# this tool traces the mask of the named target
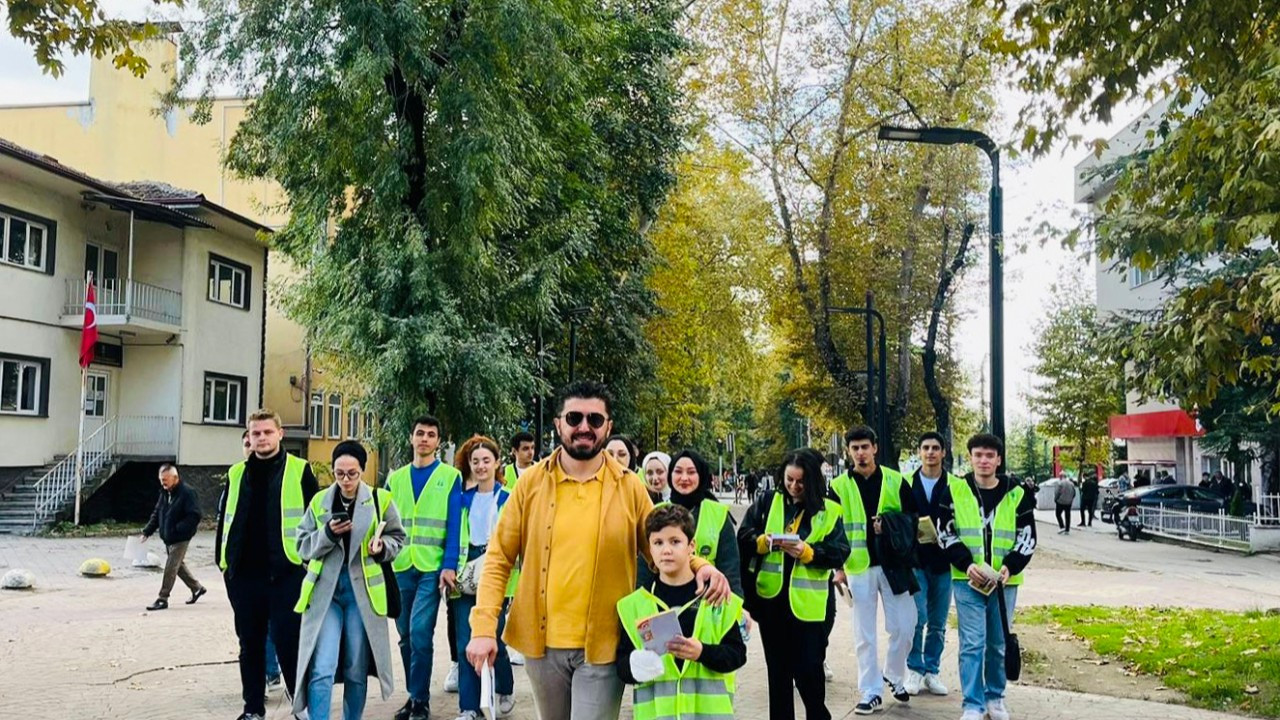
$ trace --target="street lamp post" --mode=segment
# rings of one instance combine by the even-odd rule
[[[886,335],[884,318],[874,307],[874,294],[869,290],[866,294],[866,307],[825,306],[824,310],[827,314],[838,313],[861,315],[866,318],[866,354],[867,398],[864,412],[866,424],[875,430],[879,441],[876,446],[881,451],[876,463],[885,465],[884,451],[886,447],[884,439],[888,434],[886,369],[887,365]],[[879,345],[878,349],[879,365],[878,379],[875,359],[873,361],[872,330],[872,319],[878,322],[879,331],[878,335]]]
[[[577,341],[576,332],[578,319],[590,312],[590,308],[586,306],[578,306],[567,311],[570,326],[569,345],[568,379],[570,383],[574,382],[576,378],[576,361]]]
[[[881,125],[877,137],[882,140],[943,145],[967,144],[977,147],[986,154],[992,165],[992,179],[989,197],[990,255],[990,312],[991,398],[991,432],[1003,440],[1005,436],[1004,412],[1002,251],[1003,229],[1002,193],[999,177],[999,149],[990,136],[976,130],[942,127],[908,128]]]

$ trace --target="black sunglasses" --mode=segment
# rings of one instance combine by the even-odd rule
[[[577,427],[585,420],[592,429],[600,429],[608,419],[604,414],[598,413],[590,413],[586,414],[578,411],[570,411],[563,414],[563,419],[570,427]]]

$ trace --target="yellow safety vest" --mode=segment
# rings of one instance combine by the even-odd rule
[[[956,532],[962,542],[968,547],[975,563],[982,563],[986,556],[983,533],[984,523],[977,497],[965,479],[951,476],[948,482],[954,505]],[[1017,508],[1026,492],[1019,484],[1008,492],[997,506],[992,523],[991,567],[998,572],[1003,566],[1003,560],[1015,544]],[[1012,587],[1023,583],[1023,572],[1010,577],[1005,584]],[[967,574],[952,566],[952,579],[965,580]]]
[[[454,468],[441,462],[432,473],[421,493],[415,501],[409,464],[394,471],[388,477],[387,484],[397,508],[407,535],[406,545],[393,564],[394,571],[401,572],[414,568],[421,572],[435,572],[441,569],[446,538],[449,494],[460,473]]]
[[[717,673],[694,661],[685,661],[681,669],[670,652],[662,655],[664,673],[652,681],[636,685],[633,696],[633,720],[721,720],[733,717],[734,673]],[[742,599],[732,594],[724,605],[717,607],[702,602],[697,609],[693,636],[704,644],[719,644],[727,632],[737,632],[737,625],[742,616]],[[639,589],[617,602],[617,612],[630,639],[637,650],[645,647],[636,624],[642,620],[670,608],[646,589]]]
[[[459,561],[458,574],[460,575],[467,562],[470,540],[469,507],[463,507],[461,511],[461,530],[458,547],[459,553]],[[511,494],[501,486],[495,485],[495,501],[497,505],[493,531],[490,538],[491,543],[502,513],[507,503],[503,498]],[[518,564],[512,569],[505,595],[508,599],[514,597],[520,574]]]
[[[843,514],[844,531],[851,547],[851,552],[845,563],[845,571],[850,574],[861,574],[870,568],[870,557],[867,545],[867,515],[855,480],[845,473],[832,480],[831,487],[839,498]],[[900,490],[904,477],[896,471],[886,467],[881,467],[882,483],[876,515],[889,511],[901,511]]]
[[[307,464],[305,460],[286,453],[280,500],[281,516],[281,539],[284,552],[288,560],[295,565],[303,565],[297,549],[296,530],[301,521],[305,509],[301,483]],[[232,526],[236,513],[241,483],[247,464],[242,461],[230,467],[228,474],[228,485],[226,503],[222,525],[222,533],[220,547],[219,568],[224,572],[227,568],[227,548]]]
[[[815,622],[825,620],[831,570],[812,568],[798,561],[793,564],[789,589],[789,605],[795,617],[802,621]],[[756,579],[757,594],[762,598],[769,599],[777,596],[781,590],[784,576],[784,554],[780,549],[765,555]],[[810,535],[804,540],[811,545],[820,542],[836,528],[841,516],[841,506],[830,500],[824,500],[824,508],[811,519]],[[767,534],[776,535],[784,533],[784,507],[783,492],[775,491],[770,512],[766,521],[765,530]]]
[[[387,599],[385,581],[381,565],[370,557],[369,544],[377,528],[377,522],[369,527],[360,545],[360,551],[364,581],[372,609],[379,616],[387,616]],[[303,580],[299,599],[294,608],[295,612],[302,614],[308,607],[324,564],[322,559],[313,559],[308,563],[306,575]],[[330,492],[320,493],[313,497],[309,510],[315,518],[316,525],[323,532],[331,516],[332,492],[340,492],[335,484]],[[372,487],[373,493],[377,496],[380,517],[385,517],[391,501],[391,493]],[[345,560],[341,571],[348,571]],[[361,504],[368,504],[374,501],[370,498]]]

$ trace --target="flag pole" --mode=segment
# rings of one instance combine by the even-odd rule
[[[85,408],[87,392],[87,365],[82,360],[81,387],[79,410],[79,423],[76,453],[75,497],[74,516],[74,525],[80,526],[81,495],[83,482],[83,435],[85,420]],[[87,271],[86,276],[86,297],[89,287],[92,283],[92,271]]]

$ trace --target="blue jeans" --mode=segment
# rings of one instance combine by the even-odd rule
[[[505,623],[505,610],[500,616],[497,630],[498,644],[498,653],[494,669],[495,695],[511,695],[514,691],[514,678],[506,645],[501,639]],[[470,710],[480,713],[480,679],[474,668],[468,662],[460,662],[458,679],[459,689],[459,709],[463,712]],[[454,604],[456,638],[459,649],[464,651],[471,638],[470,615],[476,603],[476,596],[464,594],[457,599],[449,601]]]
[[[949,568],[940,573],[935,573],[925,569],[916,568],[915,574],[921,589],[914,596],[917,612],[917,617],[911,649],[906,663],[909,669],[921,674],[938,674],[940,667],[940,661],[945,642],[946,626],[952,591],[952,581]]]
[[[998,600],[994,592],[989,596],[984,596],[971,588],[965,580],[953,580],[953,590],[958,618],[959,650],[959,671],[963,694],[963,709],[985,712],[987,701],[1004,698],[1007,681],[1004,662],[1005,645]],[[1004,590],[1006,605],[1012,623],[1017,593],[1017,587],[1006,587]]]
[[[271,638],[269,623],[268,633],[266,637],[266,650],[265,654],[266,662],[266,674],[268,681],[281,678],[281,671],[274,644]]]
[[[406,674],[406,684],[410,699],[429,704],[433,656],[433,642],[441,597],[439,589],[439,571],[423,572],[411,568],[395,574],[401,593],[401,611],[396,623],[399,639],[399,645]]]
[[[354,594],[349,574],[344,567],[339,577],[333,598],[327,610],[318,636],[308,679],[308,715],[313,718],[329,718],[335,674],[338,669],[340,648],[343,655],[343,720],[359,720],[363,714],[366,698],[370,651],[358,604]]]

